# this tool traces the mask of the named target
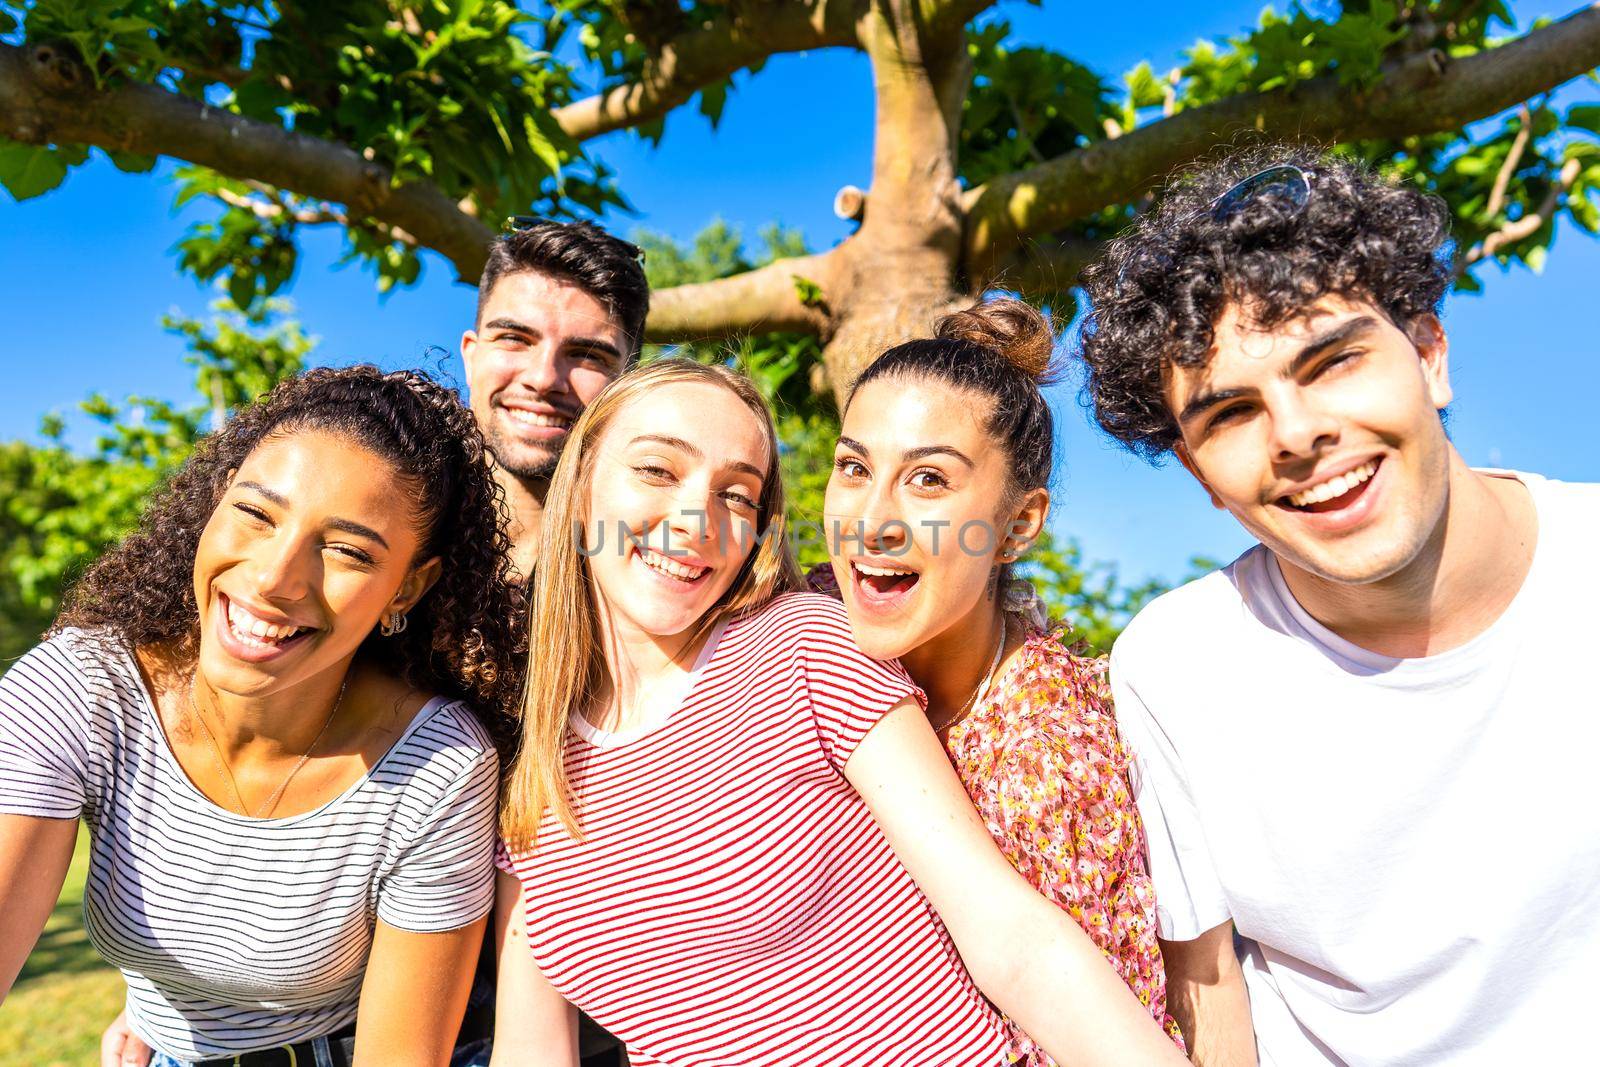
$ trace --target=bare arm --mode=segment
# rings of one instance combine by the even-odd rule
[[[78,820],[0,814],[0,1004],[4,1000],[33,947],[60,894],[76,842]]]
[[[1230,920],[1201,934],[1192,941],[1161,942],[1168,983],[1168,1008],[1185,1035],[1193,1062],[1204,1067],[1257,1067],[1256,1047],[1248,998],[1241,967],[1235,951],[1233,925]]]
[[[443,1067],[447,1064],[464,1015],[476,958],[482,942],[486,918],[448,932],[417,933],[403,930],[378,920],[360,996],[354,1060],[356,1067]]]
[[[497,875],[495,921],[498,968],[494,1040],[490,1067],[579,1067],[577,1010],[546,980],[535,963],[527,939],[522,888],[516,878],[501,871]]]
[[[1185,1059],[1070,916],[1037,893],[1005,860],[978,817],[925,716],[909,699],[887,714],[855,749],[845,766],[845,775],[865,800],[896,853],[943,919],[978,987],[1029,1033],[1055,1060],[1078,1067],[1185,1064]]]

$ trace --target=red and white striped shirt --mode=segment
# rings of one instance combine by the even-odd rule
[[[725,1064],[989,1065],[1002,1063],[1006,1037],[1001,1020],[969,978],[944,927],[886,842],[868,810],[840,772],[854,748],[888,709],[919,692],[898,665],[868,659],[853,643],[842,605],[821,595],[788,594],[711,634],[682,702],[648,733],[604,735],[575,718],[565,760],[586,839],[578,843],[547,814],[534,853],[513,856],[509,867],[523,883],[531,950],[545,977],[570,1001],[625,1041],[634,1067]]]

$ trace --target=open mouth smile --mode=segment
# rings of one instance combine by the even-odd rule
[[[865,607],[887,610],[901,606],[914,591],[920,580],[920,572],[903,565],[855,560],[850,563],[851,578],[859,600]]]
[[[252,662],[260,662],[274,658],[301,643],[310,635],[318,631],[316,627],[297,625],[291,622],[268,619],[219,592],[216,631],[226,651],[236,658]]]
[[[711,567],[699,564],[684,556],[669,555],[649,548],[637,547],[634,554],[639,563],[652,573],[670,582],[685,586],[692,586],[703,580],[711,571]]]
[[[1364,496],[1383,461],[1380,456],[1341,474],[1325,480],[1299,492],[1281,497],[1278,503],[1295,511],[1317,514],[1341,511],[1352,506]]]

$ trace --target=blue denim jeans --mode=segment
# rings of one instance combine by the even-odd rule
[[[314,1059],[310,1062],[301,1062],[297,1067],[333,1067],[336,1061],[330,1047],[329,1039],[324,1036],[312,1040]],[[158,1051],[153,1051],[149,1067],[188,1067],[192,1061],[181,1061]]]

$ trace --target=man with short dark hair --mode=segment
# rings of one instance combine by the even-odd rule
[[[1170,452],[1260,543],[1226,568],[1158,599],[1136,617],[1112,651],[1112,682],[1147,834],[1172,1006],[1201,1065],[1571,1063],[1590,1042],[1582,1028],[1600,948],[1600,808],[1588,787],[1600,716],[1586,665],[1600,638],[1592,607],[1600,598],[1600,486],[1563,484],[1526,473],[1469,469],[1446,435],[1440,413],[1451,400],[1446,335],[1435,312],[1450,282],[1448,215],[1439,201],[1329,155],[1281,147],[1236,154],[1181,181],[1090,270],[1083,354],[1098,422],[1131,449],[1154,459]]]
[[[471,407],[495,457],[512,516],[513,560],[519,572],[528,575],[534,562],[545,493],[573,421],[609,381],[638,358],[650,298],[638,248],[586,222],[566,223],[531,218],[493,244],[480,281],[475,326],[462,334],[460,343]]]

